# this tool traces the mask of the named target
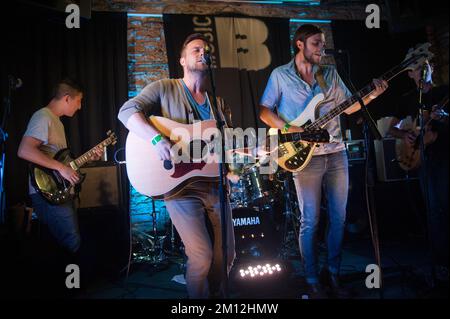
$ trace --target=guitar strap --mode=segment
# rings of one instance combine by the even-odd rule
[[[324,79],[323,74],[323,70],[321,66],[318,66],[318,69],[315,74],[315,78],[323,93],[326,97],[328,91],[328,87]]]

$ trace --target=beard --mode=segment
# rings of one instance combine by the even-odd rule
[[[320,64],[320,58],[314,56],[314,55],[310,50],[306,49],[305,49],[303,53],[305,60],[309,63],[314,65],[316,64]]]
[[[202,63],[201,66],[198,63],[194,62],[196,63],[188,64],[186,67],[188,72],[195,73],[206,74],[208,70],[206,65]]]

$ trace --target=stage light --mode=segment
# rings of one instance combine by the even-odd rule
[[[290,19],[290,22],[293,23],[305,23],[322,24],[329,24],[333,21],[329,20],[313,19]]]
[[[240,277],[244,279],[249,277],[253,278],[257,276],[260,277],[276,274],[282,272],[282,267],[278,264],[273,265],[267,262],[264,266],[260,264],[257,264],[252,266],[250,265],[245,268],[243,268],[239,269]]]
[[[162,20],[163,15],[161,14],[153,14],[137,13],[128,13],[127,16],[130,17],[146,17],[157,18],[161,18]]]

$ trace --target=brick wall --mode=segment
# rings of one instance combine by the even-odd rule
[[[145,85],[159,79],[169,77],[165,42],[162,19],[149,17],[129,17],[128,22],[128,52],[129,86],[129,96],[132,97],[142,90]]]

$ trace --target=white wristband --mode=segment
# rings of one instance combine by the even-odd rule
[[[372,100],[377,98],[378,97],[371,94],[369,95],[369,99],[371,99]]]

